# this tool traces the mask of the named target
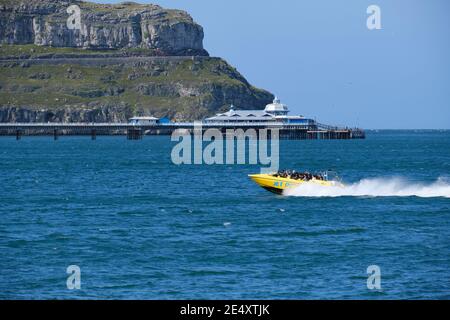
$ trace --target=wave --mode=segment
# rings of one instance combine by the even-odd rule
[[[302,184],[297,187],[291,189],[285,190],[284,196],[309,197],[397,197],[417,197],[428,198],[439,197],[450,198],[450,183],[444,179],[440,178],[434,182],[430,183],[425,183],[409,182],[401,178],[371,178],[361,180],[355,183],[343,186],[336,186],[328,187],[319,185],[312,183],[308,183]]]

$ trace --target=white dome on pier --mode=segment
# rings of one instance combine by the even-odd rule
[[[276,115],[287,115],[287,114],[289,111],[287,105],[282,104],[280,100],[276,96],[275,99],[274,98],[273,103],[266,105],[265,110],[265,112],[270,113]]]

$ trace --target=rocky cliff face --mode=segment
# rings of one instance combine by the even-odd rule
[[[42,46],[114,49],[125,48],[149,48],[157,50],[156,54],[165,55],[208,55],[202,46],[203,36],[203,29],[185,12],[178,10],[167,10],[155,5],[143,5],[130,2],[114,5],[105,5],[73,0],[0,0],[0,43],[9,44],[33,44]]]
[[[46,109],[36,110],[32,108],[22,107],[6,107],[0,108],[0,122],[9,123],[13,122],[22,123],[29,123],[33,122],[42,123],[52,122],[65,123],[75,122],[90,123],[114,123],[127,122],[129,118],[133,116],[133,111],[125,106],[99,106],[97,107],[89,108],[69,107],[61,109],[53,110]]]

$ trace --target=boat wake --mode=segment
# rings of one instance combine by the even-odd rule
[[[368,179],[364,179],[358,182],[344,186],[321,186],[317,184],[310,183],[306,183],[284,191],[283,195],[287,196],[306,197],[344,197],[348,196],[359,197],[420,197],[424,198],[441,197],[450,198],[450,185],[449,181],[440,178],[436,181],[432,183],[412,183],[400,178],[372,178]]]

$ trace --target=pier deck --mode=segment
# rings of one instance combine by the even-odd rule
[[[93,139],[100,135],[126,135],[128,139],[132,140],[139,139],[146,135],[171,135],[176,129],[182,129],[188,132],[193,132],[194,128],[200,128],[204,131],[208,129],[218,129],[225,134],[227,130],[248,129],[254,129],[258,132],[262,129],[278,129],[279,133],[280,139],[300,140],[317,139],[365,139],[365,132],[361,129],[340,128],[317,124],[313,125],[300,125],[286,124],[277,122],[260,124],[256,123],[183,123],[179,122],[177,123],[168,123],[152,125],[139,125],[127,123],[0,123],[0,135],[7,136],[15,136],[18,140],[23,136],[27,136],[46,135],[53,136],[55,140],[60,136],[71,135],[84,135],[89,136]]]

